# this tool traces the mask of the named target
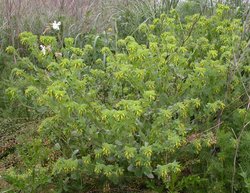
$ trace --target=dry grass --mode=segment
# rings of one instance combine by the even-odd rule
[[[116,19],[119,19],[121,15],[127,12],[132,15],[132,24],[134,21],[136,25],[132,25],[132,28],[141,22],[141,17],[152,17],[155,13],[157,4],[160,7],[168,2],[174,2],[179,0],[161,0],[162,4],[156,3],[159,0],[0,0],[0,50],[8,45],[14,45],[16,42],[18,34],[23,31],[30,31],[36,34],[41,34],[48,25],[55,20],[59,20],[63,23],[64,35],[74,37],[80,34],[84,34],[93,31],[101,32],[109,28],[114,28]],[[125,29],[125,35],[127,32]]]
[[[14,44],[15,41],[18,34],[23,31],[30,31],[37,34],[41,34],[48,24],[56,20],[62,21],[64,25],[64,36],[75,36],[80,33],[86,33],[92,30],[101,31],[108,28],[112,25],[112,18],[117,5],[128,3],[128,0],[35,0],[0,0],[0,45],[9,44]]]
[[[12,45],[16,42],[16,38],[19,33],[23,31],[30,31],[36,34],[41,34],[49,23],[58,20],[62,21],[64,25],[64,35],[74,37],[80,34],[84,34],[93,31],[101,32],[104,30],[114,26],[115,24],[114,20],[119,18],[123,13],[127,12],[132,15],[129,25],[119,24],[123,27],[129,26],[133,28],[141,21],[141,17],[146,19],[157,16],[156,11],[157,10],[161,12],[166,12],[170,9],[176,7],[178,3],[182,3],[186,0],[109,0],[0,0],[0,48],[12,44]],[[214,1],[214,5],[212,4],[211,6],[215,5],[217,1]],[[201,2],[211,2],[207,0]],[[128,35],[126,29],[124,33]],[[131,30],[127,31],[131,33]]]

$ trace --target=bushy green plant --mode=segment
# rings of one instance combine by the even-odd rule
[[[5,90],[8,86],[9,79],[8,75],[10,74],[13,67],[12,61],[13,63],[13,58],[8,55],[7,53],[0,51],[0,117],[5,117],[7,113],[11,109],[7,103],[7,99],[4,93],[5,93]],[[0,49],[1,51],[1,47]]]
[[[30,107],[30,113],[46,116],[39,127],[37,139],[29,143],[28,151],[21,151],[25,146],[20,149],[26,165],[22,171],[6,173],[7,178],[17,189],[26,192],[35,192],[35,188],[53,185],[54,189],[59,192],[73,192],[87,190],[90,186],[111,188],[120,185],[136,184],[140,187],[152,189],[162,192],[167,191],[172,193],[183,192],[229,192],[232,171],[223,170],[224,161],[227,160],[226,166],[232,164],[232,152],[235,148],[232,132],[237,136],[240,132],[240,127],[246,118],[244,114],[237,114],[244,106],[247,100],[244,88],[249,75],[240,64],[232,64],[232,60],[238,62],[236,55],[240,55],[247,45],[246,41],[241,40],[242,26],[240,20],[229,20],[224,17],[229,7],[220,5],[216,14],[210,18],[198,15],[188,17],[185,24],[181,23],[177,12],[173,10],[170,16],[162,15],[150,24],[142,23],[139,28],[141,35],[145,37],[146,44],[139,44],[131,35],[117,41],[115,51],[109,47],[102,47],[100,53],[96,58],[93,46],[85,45],[83,49],[74,46],[74,38],[65,38],[62,45],[55,37],[47,36],[39,37],[28,32],[20,33],[20,40],[27,50],[22,56],[12,47],[7,48],[8,53],[18,56],[18,67],[12,70],[13,85],[5,91],[10,100],[18,102]],[[30,180],[29,168],[34,168],[35,183],[32,190],[26,189],[25,183]],[[37,159],[24,159],[34,155]],[[244,180],[236,178],[238,185]],[[236,120],[230,120],[233,112]],[[26,175],[20,181],[18,175]],[[220,166],[211,166],[215,161]],[[39,179],[40,173],[48,175],[45,179],[43,174]],[[224,182],[223,175],[229,177]]]

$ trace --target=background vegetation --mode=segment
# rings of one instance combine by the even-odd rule
[[[2,0],[0,4],[0,67],[1,71],[0,86],[0,135],[0,173],[0,189],[4,192],[172,192],[250,192],[249,155],[250,100],[249,67],[250,51],[249,47],[250,31],[250,14],[248,1],[207,1],[191,0],[187,1],[169,0],[115,0],[89,1],[45,0],[41,1],[21,0]],[[54,30],[51,24],[55,21],[61,21],[60,30]],[[45,54],[41,50],[41,44],[45,49]]]

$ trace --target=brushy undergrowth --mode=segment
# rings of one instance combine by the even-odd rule
[[[241,151],[249,146],[249,83],[250,69],[246,59],[249,55],[249,43],[242,35],[244,28],[240,20],[226,18],[230,10],[227,6],[219,5],[215,15],[208,17],[198,14],[188,17],[183,23],[176,11],[172,10],[168,17],[164,14],[150,22],[141,24],[138,30],[145,43],[138,43],[131,35],[117,41],[117,36],[102,35],[94,38],[89,35],[83,48],[75,46],[75,38],[62,38],[62,31],[52,31],[50,35],[35,35],[30,32],[24,32],[19,35],[22,49],[18,50],[11,46],[5,50],[17,59],[11,74],[9,86],[6,90],[6,100],[14,107],[18,105],[20,111],[30,117],[38,117],[43,120],[39,127],[36,138],[27,140],[18,150],[23,167],[9,169],[4,178],[13,186],[13,191],[32,192],[46,191],[57,192],[87,192],[94,188],[100,192],[111,192],[119,187],[132,187],[138,190],[146,189],[161,192],[181,193],[230,192],[249,192],[248,156]]]

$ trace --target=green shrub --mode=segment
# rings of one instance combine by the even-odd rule
[[[229,7],[219,6],[217,14],[209,18],[197,15],[188,17],[185,24],[180,23],[178,14],[173,10],[170,17],[162,15],[150,24],[141,24],[139,28],[141,34],[146,37],[145,44],[139,44],[133,37],[129,36],[116,42],[117,48],[103,47],[97,56],[94,47],[86,44],[83,49],[73,46],[73,39],[64,39],[63,47],[55,38],[46,36],[39,37],[27,32],[20,33],[20,41],[27,49],[22,57],[16,52],[12,53],[18,57],[18,67],[12,70],[13,85],[5,91],[10,100],[29,106],[29,113],[46,116],[39,127],[37,137],[19,149],[25,166],[19,171],[7,173],[6,176],[16,189],[26,192],[36,192],[39,187],[52,187],[58,192],[69,192],[86,191],[93,186],[101,190],[128,185],[163,192],[229,192],[232,170],[224,170],[223,166],[232,164],[232,151],[236,148],[232,132],[238,136],[242,124],[249,114],[237,114],[247,101],[243,86],[246,82],[248,74],[240,75],[244,68],[239,64],[237,71],[232,63],[236,49],[240,54],[247,42],[241,39],[242,26],[239,20],[227,20],[224,16]],[[28,189],[30,178],[29,168],[33,168],[33,189]],[[238,186],[244,180],[236,178]],[[233,111],[235,119],[231,120]],[[218,167],[211,165],[217,163]]]

